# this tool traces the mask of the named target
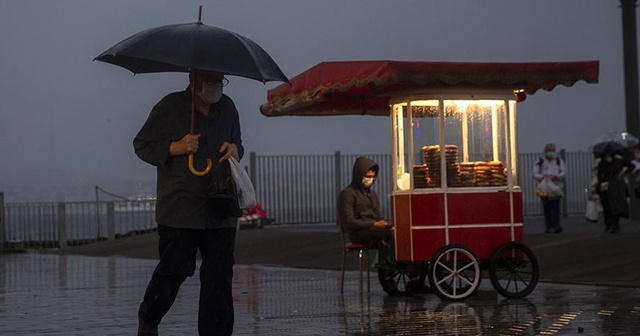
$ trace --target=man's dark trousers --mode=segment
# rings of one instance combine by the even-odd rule
[[[139,316],[148,324],[159,324],[174,302],[181,284],[195,272],[197,253],[199,249],[202,260],[200,270],[200,290],[198,322],[199,335],[231,335],[233,330],[234,318],[232,291],[232,284],[236,228],[226,228],[201,230],[193,229],[181,229],[158,225],[160,261],[154,271],[145,293],[144,298],[139,310]]]
[[[547,230],[556,230],[561,229],[560,220],[560,204],[561,198],[557,197],[553,198],[546,197],[542,198],[544,213],[545,225]]]

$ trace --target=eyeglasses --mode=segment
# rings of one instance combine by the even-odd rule
[[[210,86],[215,86],[219,84],[223,87],[227,86],[229,82],[229,80],[225,77],[220,78],[222,79],[213,80],[209,80],[203,81],[203,85]]]

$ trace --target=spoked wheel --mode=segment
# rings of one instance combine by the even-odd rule
[[[437,251],[429,267],[428,276],[431,288],[442,300],[462,300],[473,294],[478,289],[481,279],[481,268],[477,257],[474,252],[462,245],[448,245]]]
[[[413,265],[406,263],[394,263],[394,267],[382,267],[378,268],[378,275],[379,281],[384,291],[390,295],[397,296],[407,295],[416,291],[419,286],[420,278],[420,272]]]
[[[489,272],[491,282],[496,291],[503,296],[509,298],[522,298],[531,293],[537,284],[539,276],[539,266],[536,258],[530,248],[523,244],[518,242],[509,242],[499,246],[493,255],[490,261]]]

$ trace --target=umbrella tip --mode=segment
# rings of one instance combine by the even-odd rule
[[[198,17],[198,23],[201,23],[202,9],[202,5],[199,6]]]

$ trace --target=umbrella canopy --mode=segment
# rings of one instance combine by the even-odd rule
[[[177,72],[193,72],[197,75],[197,71],[212,71],[227,75],[234,75],[258,80],[263,82],[272,81],[289,81],[274,61],[259,45],[244,36],[219,28],[206,25],[201,22],[202,6],[199,6],[198,22],[194,23],[165,25],[140,32],[118,43],[93,59],[123,67],[134,73]],[[196,171],[193,165],[194,155],[190,154],[188,160],[188,168],[195,175],[202,176],[207,174],[212,169],[212,161],[207,158],[207,168],[203,171]],[[195,102],[192,98],[191,110],[191,135],[194,129]],[[191,89],[192,97],[196,95],[192,84]]]
[[[608,132],[598,137],[591,147],[593,153],[596,158],[601,156],[607,146],[611,147],[616,153],[621,155],[628,159],[632,154],[632,149],[639,144],[639,139],[632,135],[626,132]]]
[[[389,61],[342,61],[340,62],[323,62],[291,79],[291,85],[281,85],[268,92],[267,102],[261,106],[261,112],[267,116],[296,115],[339,115],[354,114],[389,115],[389,97],[399,93],[423,90],[449,88],[488,89],[504,89],[521,90],[527,94],[532,94],[541,89],[549,91],[558,85],[571,86],[581,79],[590,84],[598,81],[599,61],[564,62],[510,63],[415,62]]]
[[[233,32],[204,24],[199,21],[192,23],[167,25],[149,29],[138,33],[118,43],[97,56],[94,60],[110,63],[126,68],[135,74],[140,73],[171,72],[188,72],[193,69],[219,72],[224,74],[245,77],[265,82],[270,81],[281,81],[288,82],[287,78],[275,62],[258,44],[243,36]]]

